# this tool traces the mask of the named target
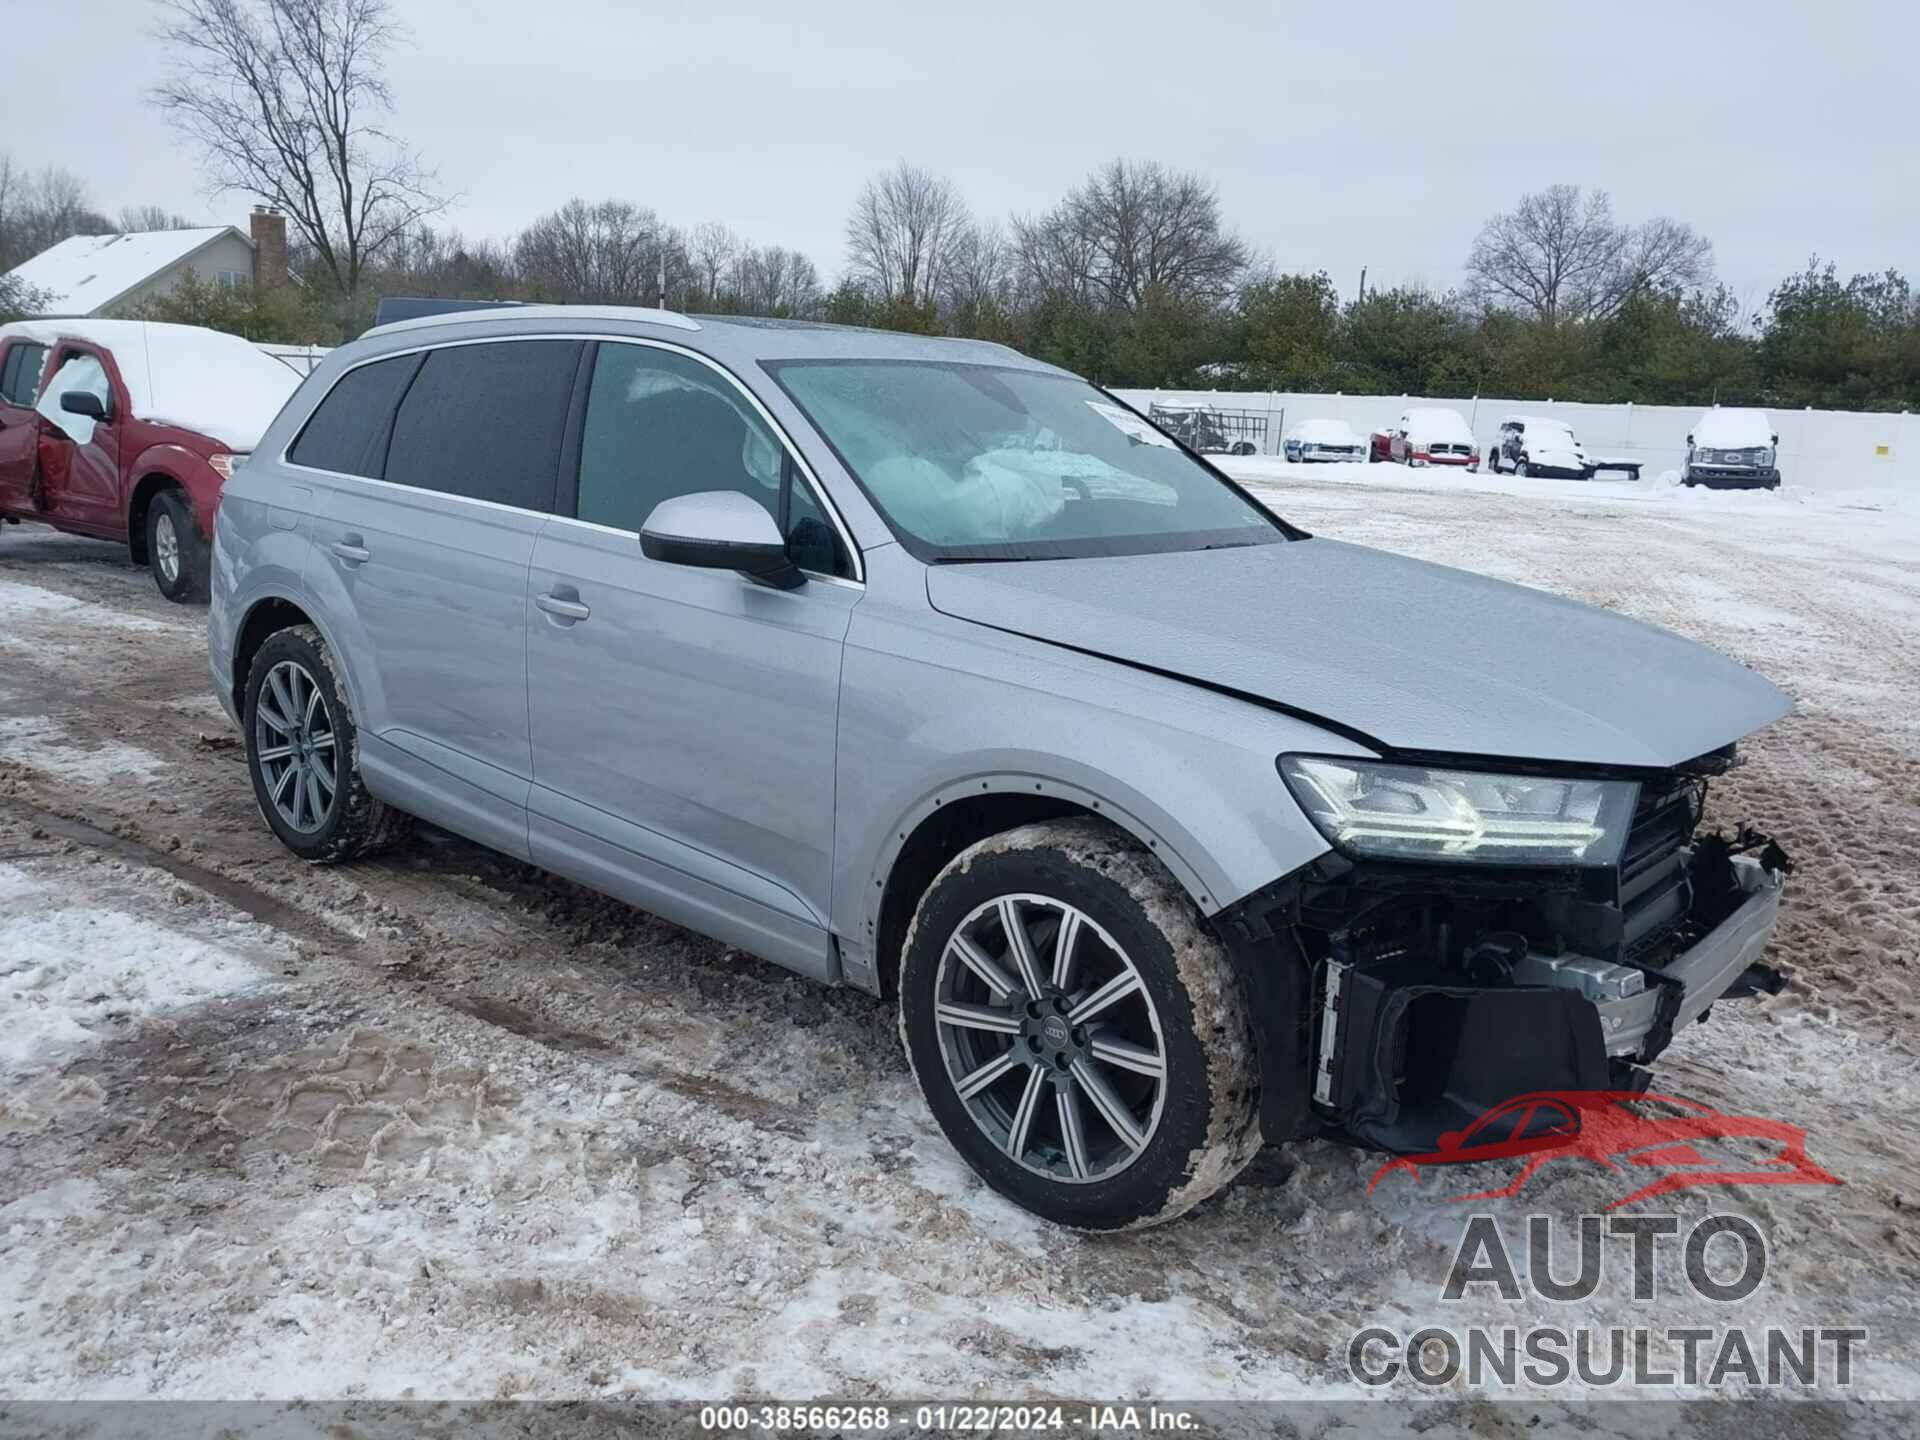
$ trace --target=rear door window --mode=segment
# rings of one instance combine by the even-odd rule
[[[0,361],[0,398],[20,408],[32,408],[47,354],[47,346],[36,343],[21,341],[8,346],[4,361]]]
[[[395,414],[383,477],[390,482],[541,512],[553,510],[559,458],[583,342],[556,340],[525,340],[452,345],[430,352]]]
[[[395,408],[420,364],[421,356],[412,354],[366,364],[345,373],[320,403],[288,451],[288,460],[293,464],[351,475],[380,478],[385,452],[385,439]]]

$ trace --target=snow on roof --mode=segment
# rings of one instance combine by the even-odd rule
[[[1288,431],[1291,438],[1309,443],[1332,445],[1359,446],[1364,442],[1345,421],[1336,419],[1315,418],[1300,421]]]
[[[1469,427],[1457,410],[1441,407],[1415,407],[1405,413],[1405,425],[1410,436],[1417,439],[1448,442],[1471,443],[1473,438]]]
[[[1571,433],[1571,427],[1567,422],[1549,417],[1526,415],[1516,415],[1505,418],[1502,423],[1520,425],[1528,432],[1549,429]]]
[[[1774,429],[1771,420],[1763,411],[1739,408],[1715,408],[1705,411],[1693,428],[1693,443],[1698,446],[1716,449],[1730,449],[1773,446]]]
[[[51,297],[42,314],[90,315],[227,233],[246,239],[234,226],[195,229],[70,237],[17,266],[10,275],[30,288],[47,291]]]
[[[0,328],[0,340],[19,334],[50,345],[66,338],[95,344],[111,354],[125,384],[133,413],[140,418],[179,426],[207,436],[238,452],[250,451],[303,378],[241,337],[192,326],[128,320],[50,320],[17,322]]]

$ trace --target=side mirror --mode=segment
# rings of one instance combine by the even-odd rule
[[[672,498],[657,505],[644,523],[640,536],[643,555],[661,563],[736,571],[759,584],[779,589],[793,589],[805,582],[803,574],[787,555],[785,543],[775,522],[766,509],[743,493],[731,491],[710,491]]]
[[[64,412],[88,417],[96,421],[105,421],[107,417],[106,407],[100,397],[90,392],[76,390],[63,392],[59,405]]]
[[[1686,438],[1686,443],[1691,447],[1694,443],[1694,438],[1693,434],[1689,433]]]

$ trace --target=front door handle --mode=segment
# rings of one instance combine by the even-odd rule
[[[588,619],[592,613],[590,607],[578,599],[577,591],[570,587],[557,587],[554,592],[535,596],[535,605],[544,612],[568,624]]]
[[[363,537],[357,534],[348,534],[339,541],[333,543],[330,548],[332,553],[350,566],[357,566],[370,560],[370,552],[364,545]]]

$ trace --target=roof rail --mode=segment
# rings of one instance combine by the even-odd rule
[[[679,313],[657,308],[590,305],[548,305],[514,301],[433,299],[383,296],[377,306],[374,326],[367,333],[448,323],[491,312],[503,318],[578,320],[583,319],[621,320],[667,326],[678,329],[696,331],[702,327]]]

